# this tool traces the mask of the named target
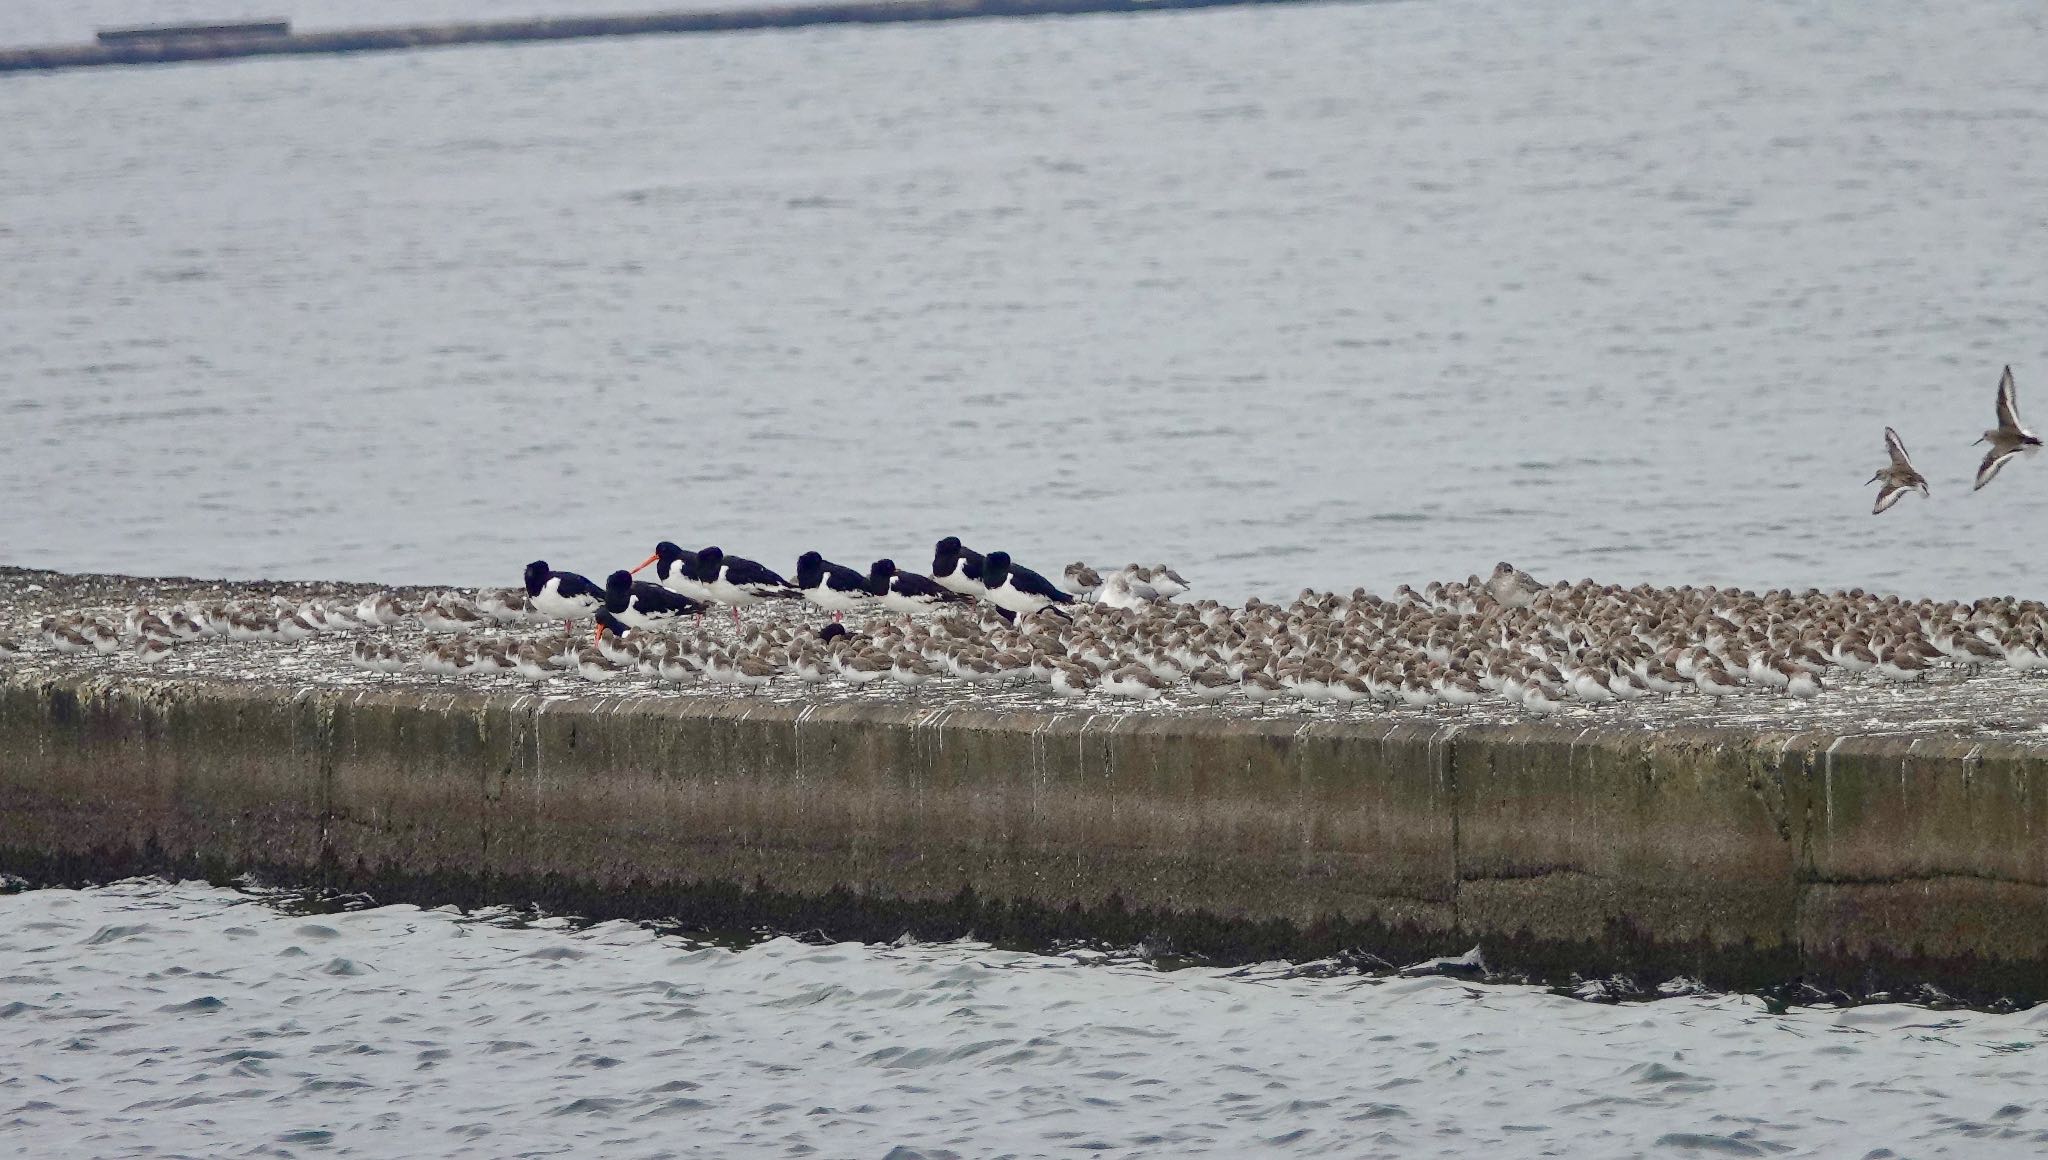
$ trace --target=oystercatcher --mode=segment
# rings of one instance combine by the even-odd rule
[[[755,561],[740,557],[726,555],[718,546],[707,546],[698,552],[691,578],[706,586],[712,599],[732,606],[734,621],[739,619],[739,606],[759,603],[772,599],[801,599],[803,594],[780,575]]]
[[[634,581],[629,570],[616,570],[608,576],[605,591],[605,612],[629,628],[651,629],[678,616],[701,614],[705,609],[702,603],[680,595],[659,584]]]
[[[842,619],[844,613],[867,606],[876,596],[869,588],[866,578],[856,570],[825,560],[818,551],[807,551],[798,558],[795,582],[804,599],[822,609],[832,612],[835,621]]]
[[[957,536],[948,536],[936,543],[932,576],[937,583],[952,591],[968,597],[979,598],[988,594],[982,579],[985,562],[982,555],[964,547]]]
[[[709,587],[696,580],[693,575],[697,560],[697,553],[683,549],[673,542],[663,541],[656,545],[655,552],[630,571],[635,574],[652,564],[656,566],[657,579],[660,584],[671,591],[700,602],[710,602],[713,598]]]
[[[551,619],[559,618],[565,620],[565,631],[573,631],[574,621],[591,616],[604,605],[604,592],[585,577],[575,573],[552,571],[545,560],[535,560],[526,567],[524,581],[529,601],[537,612]]]
[[[943,604],[968,600],[967,596],[942,586],[931,578],[914,573],[899,570],[892,559],[883,558],[873,562],[867,580],[868,590],[876,596],[883,607],[907,615],[931,610]]]
[[[987,600],[1001,608],[1016,613],[1032,613],[1055,604],[1070,603],[1075,598],[1053,585],[1041,575],[1030,569],[1013,563],[1007,551],[990,552],[984,559],[981,570],[981,581],[985,588]]]

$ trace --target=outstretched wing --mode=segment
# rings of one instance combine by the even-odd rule
[[[1896,504],[1910,489],[1886,480],[1878,493],[1871,514],[1881,514]]]
[[[2004,430],[2016,432],[2024,430],[2017,410],[2016,391],[2011,367],[2007,365],[2004,369],[1999,383],[1996,408],[1999,427]]]
[[[1994,446],[1985,456],[1978,469],[1972,491],[1980,489],[1990,482],[2004,465],[2008,461],[2020,452],[2019,446],[2002,450]]]
[[[1887,427],[1885,431],[1885,442],[1892,465],[1896,468],[1903,468],[1911,470],[1912,466],[1907,452],[1900,438],[1894,429]]]

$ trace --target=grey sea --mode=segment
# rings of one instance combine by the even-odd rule
[[[8,162],[0,167],[0,551],[9,562],[78,570],[505,584],[534,556],[590,574],[639,561],[657,539],[721,546],[783,567],[809,547],[841,561],[920,560],[948,532],[1055,571],[1068,560],[1171,562],[1217,598],[1464,577],[1506,557],[1542,578],[1870,587],[1946,597],[2027,590],[2048,560],[2037,534],[2048,465],[2021,461],[1980,494],[1968,490],[2001,366],[2014,365],[2024,407],[2048,379],[2048,11],[2036,3],[1516,3],[1449,0],[640,39],[26,75],[0,80]],[[216,7],[25,0],[0,11],[0,41],[78,40],[90,25],[221,14]],[[1885,425],[1896,426],[1934,486],[1878,519],[1869,515]],[[266,5],[305,24],[532,11],[448,0],[436,5]]]
[[[252,896],[202,885],[131,882],[87,891],[37,890],[0,899],[0,1052],[14,1064],[0,1080],[0,1149],[35,1158],[185,1156],[996,1157],[1000,1156],[1685,1157],[2017,1157],[2048,1149],[2048,1103],[2039,1080],[2048,1009],[2001,1015],[1883,1005],[1770,1013],[1756,998],[1686,994],[1617,1008],[1524,987],[1475,985],[1448,978],[1315,977],[1284,965],[1167,971],[1090,952],[1033,956],[968,942],[890,947],[775,939],[739,949],[695,943],[620,922],[584,928],[397,906],[297,917]]]
[[[808,547],[849,563],[920,559],[947,532],[1041,565],[1169,561],[1217,598],[1464,577],[1506,557],[1543,578],[1873,588],[1946,597],[2040,589],[2048,463],[2018,461],[1981,493],[1968,490],[2000,367],[2014,365],[2023,408],[2048,400],[2048,17],[2038,3],[1409,2],[587,42],[0,77],[0,562],[86,571],[510,584],[529,558],[601,575],[670,538],[786,564]],[[2038,1056],[2048,1016],[1872,1007],[1773,1014],[1754,998],[1689,994],[1620,1007],[1508,986],[1026,954],[981,946],[703,945],[643,930],[387,907],[311,918],[232,889],[139,882],[0,898],[0,1152],[43,1157],[327,1155],[886,1156],[2015,1156],[2048,1147]],[[305,26],[614,9],[633,3],[267,3],[16,0],[0,8],[0,44],[80,40],[102,25],[283,14]],[[1877,519],[1868,514],[1884,426],[1897,427],[1933,486]]]

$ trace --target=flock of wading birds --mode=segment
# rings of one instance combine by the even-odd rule
[[[128,648],[153,665],[184,640],[292,641],[356,631],[349,657],[362,670],[455,678],[492,674],[529,680],[633,678],[758,688],[774,681],[1035,686],[1062,697],[1279,701],[1455,709],[1491,701],[1539,715],[1674,695],[1815,697],[1844,677],[1903,683],[2003,666],[2022,672],[2048,667],[2048,605],[2005,597],[1961,604],[1866,594],[1599,585],[1590,580],[1544,585],[1504,561],[1487,578],[1400,588],[1391,596],[1305,592],[1286,605],[1252,599],[1235,609],[1210,600],[1179,600],[1189,586],[1172,568],[1129,566],[1105,576],[1079,563],[1065,569],[1062,586],[994,551],[983,557],[951,537],[939,542],[928,577],[879,559],[864,574],[806,552],[792,580],[714,547],[691,553],[665,541],[638,569],[613,571],[603,586],[537,561],[527,567],[523,589],[430,596],[411,608],[387,591],[356,601],[262,599],[129,611],[119,621],[82,614],[46,618],[41,635],[59,653],[109,653]],[[415,622],[429,637],[413,649],[377,637],[376,630]],[[741,621],[742,605],[829,610],[833,619],[769,614]],[[716,602],[732,606],[732,624],[704,614]],[[839,619],[849,612],[877,613],[853,630]],[[0,657],[22,647],[0,637]],[[656,581],[633,579],[654,564]],[[595,620],[594,637],[574,627]]]
[[[1602,586],[1590,580],[1545,586],[1504,561],[1487,578],[1400,588],[1390,597],[1305,591],[1291,603],[1178,601],[1190,586],[1174,569],[1131,564],[1106,576],[1079,562],[1064,569],[1061,585],[997,552],[981,555],[950,536],[937,543],[929,576],[906,571],[884,558],[862,572],[805,552],[791,579],[713,546],[692,553],[664,540],[636,569],[613,571],[602,585],[536,560],[526,568],[523,590],[431,596],[411,609],[387,592],[353,602],[266,600],[129,610],[119,625],[85,613],[45,618],[40,635],[58,653],[111,653],[127,648],[153,666],[185,640],[298,641],[338,631],[378,630],[411,621],[438,639],[412,652],[368,634],[355,639],[349,657],[365,671],[455,677],[509,673],[534,682],[571,675],[596,682],[631,677],[760,688],[772,682],[1036,684],[1063,698],[1095,693],[1149,702],[1164,696],[1460,708],[1494,700],[1537,714],[1692,693],[1714,699],[1755,694],[1811,699],[1844,677],[1903,683],[2003,666],[2019,673],[2048,668],[2048,605],[2006,597],[1961,604],[1871,594]],[[1980,489],[2014,456],[2043,443],[2020,423],[2010,367],[2005,368],[1975,487]],[[1882,482],[1875,513],[1926,487],[1893,429],[1885,430],[1890,463],[1869,482]],[[833,615],[821,628],[800,617],[740,618],[747,605],[814,606]],[[521,634],[523,625],[563,620],[562,633]],[[731,606],[732,628],[704,616],[713,603]],[[844,615],[884,613],[848,630]],[[23,648],[0,635],[0,660]],[[595,621],[588,645],[574,626]],[[633,578],[652,565],[654,581]]]

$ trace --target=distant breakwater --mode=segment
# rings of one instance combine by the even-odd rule
[[[881,24],[1066,15],[1135,13],[1228,6],[1318,3],[1330,0],[862,0],[850,3],[763,6],[714,11],[664,12],[325,30],[266,35],[237,33],[141,35],[129,30],[116,39],[89,43],[0,49],[0,72],[48,70],[269,56],[387,51],[470,44],[552,41],[601,37],[781,29],[830,24]]]
[[[1695,977],[1717,988],[1763,989],[1792,980],[1862,996],[1932,984],[1972,1001],[2048,998],[2048,753],[2040,741],[1725,728],[1290,720],[600,695],[570,697],[0,671],[0,868],[43,881],[104,879],[145,872],[270,879],[431,903],[536,902],[582,914],[825,929],[839,936],[1154,939],[1185,952],[1239,960],[1365,952],[1395,962],[1482,946],[1490,966],[1542,979]]]

